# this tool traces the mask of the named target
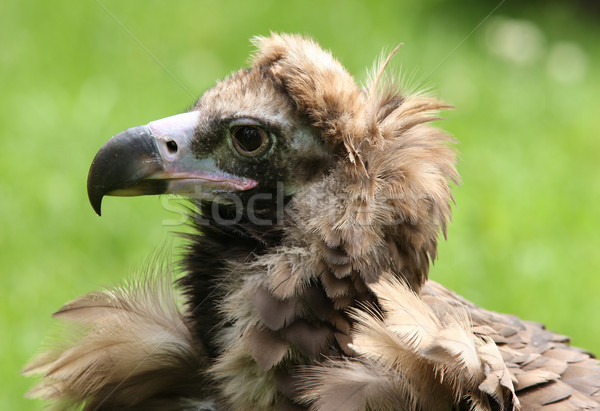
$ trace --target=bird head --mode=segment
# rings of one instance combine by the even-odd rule
[[[383,80],[383,70],[388,61],[383,61],[366,87],[360,88],[342,65],[313,41],[299,36],[274,34],[269,37],[259,37],[254,40],[257,49],[250,68],[241,70],[220,82],[202,96],[190,111],[127,130],[113,137],[100,149],[91,166],[88,179],[88,195],[94,210],[100,215],[102,198],[106,195],[125,196],[173,193],[210,202],[229,202],[238,198],[242,208],[247,208],[258,195],[262,201],[275,202],[278,196],[264,197],[264,193],[281,190],[288,204],[285,224],[293,225],[302,232],[287,235],[309,246],[341,277],[352,272],[357,273],[368,283],[376,280],[383,269],[401,276],[417,290],[426,277],[430,259],[434,257],[439,231],[444,229],[450,214],[448,180],[457,180],[453,152],[446,144],[449,139],[439,130],[426,124],[437,117],[431,114],[448,106],[435,99],[422,95],[403,95],[391,81]]]
[[[163,194],[174,194],[213,201],[230,201],[234,196],[246,200],[256,194],[277,190],[277,182],[287,195],[330,166],[331,153],[326,147],[317,130],[286,94],[279,78],[266,66],[258,66],[234,74],[203,95],[189,112],[150,122],[146,125],[131,128],[116,135],[103,146],[94,159],[88,176],[88,192],[90,201],[95,211],[100,215],[102,198],[106,195],[125,196]]]

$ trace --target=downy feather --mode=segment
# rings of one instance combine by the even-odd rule
[[[34,358],[22,373],[29,375],[44,375],[44,381],[30,391],[29,396],[61,401],[61,408],[69,404],[75,408],[85,402],[85,409],[98,409],[120,407],[151,406],[152,398],[167,395],[175,397],[194,393],[188,402],[202,394],[202,370],[206,365],[202,346],[192,336],[177,302],[171,283],[171,275],[164,267],[158,267],[128,284],[88,294],[65,305],[54,316],[62,321],[64,329],[61,335],[71,335],[67,339],[51,341],[47,349]]]

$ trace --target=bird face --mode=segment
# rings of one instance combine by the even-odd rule
[[[283,190],[285,195],[290,195],[316,175],[326,170],[332,157],[316,130],[297,109],[273,75],[267,71],[256,67],[249,70],[242,70],[220,83],[201,97],[190,112],[154,121],[144,126],[133,127],[114,136],[98,152],[91,166],[88,178],[88,195],[94,209],[100,216],[102,199],[104,195],[127,196],[162,194],[177,194],[189,197],[228,202],[233,194],[245,200],[261,193]]]

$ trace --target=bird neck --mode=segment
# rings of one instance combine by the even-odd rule
[[[349,346],[352,321],[347,312],[348,307],[368,303],[376,311],[377,304],[360,274],[352,269],[353,260],[342,247],[330,247],[315,239],[312,226],[298,223],[311,220],[301,212],[310,212],[308,205],[313,209],[319,205],[313,198],[296,195],[286,208],[283,219],[278,220],[278,206],[258,207],[252,217],[247,211],[240,213],[236,206],[212,203],[201,203],[193,222],[197,233],[190,235],[190,242],[183,262],[186,274],[180,281],[187,298],[189,320],[198,340],[204,345],[214,365],[208,370],[212,380],[226,391],[244,392],[248,379],[262,380],[268,385],[271,396],[265,396],[248,408],[270,409],[269,404],[281,401],[290,403],[295,396],[296,378],[292,371],[299,365],[353,354]],[[256,217],[265,220],[271,218],[276,224],[256,224]],[[298,205],[300,201],[307,201],[300,211]],[[234,402],[236,407],[244,408],[244,404]]]
[[[277,221],[277,207],[262,205],[251,217],[236,204],[221,204],[210,202],[202,202],[197,205],[198,211],[193,214],[191,224],[196,233],[185,235],[189,240],[182,263],[185,274],[179,281],[186,297],[189,319],[197,338],[204,344],[209,355],[214,358],[217,354],[218,344],[215,340],[218,330],[224,326],[219,306],[224,292],[223,288],[228,282],[231,272],[228,265],[235,262],[248,263],[282,242],[282,230],[274,224],[255,224],[252,220],[257,218],[263,221]]]

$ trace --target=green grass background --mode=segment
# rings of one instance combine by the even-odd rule
[[[600,353],[600,214],[600,16],[580,4],[564,2],[506,2],[481,23],[499,3],[490,1],[382,1],[375,4],[358,1],[247,2],[177,0],[25,1],[5,0],[0,4],[0,323],[0,410],[39,410],[43,403],[22,398],[33,382],[19,375],[19,370],[36,349],[53,324],[49,314],[79,294],[121,281],[163,243],[176,248],[179,242],[164,240],[180,227],[170,225],[176,217],[160,198],[105,199],[103,218],[97,218],[88,204],[85,187],[88,167],[97,149],[111,136],[126,128],[183,111],[216,80],[245,64],[251,48],[248,38],[274,30],[310,34],[336,55],[360,81],[381,50],[405,43],[392,64],[416,84],[423,83],[455,107],[440,124],[460,141],[460,170],[464,183],[454,191],[458,208],[431,276],[482,306],[546,323],[552,329],[572,336],[574,343]]]

